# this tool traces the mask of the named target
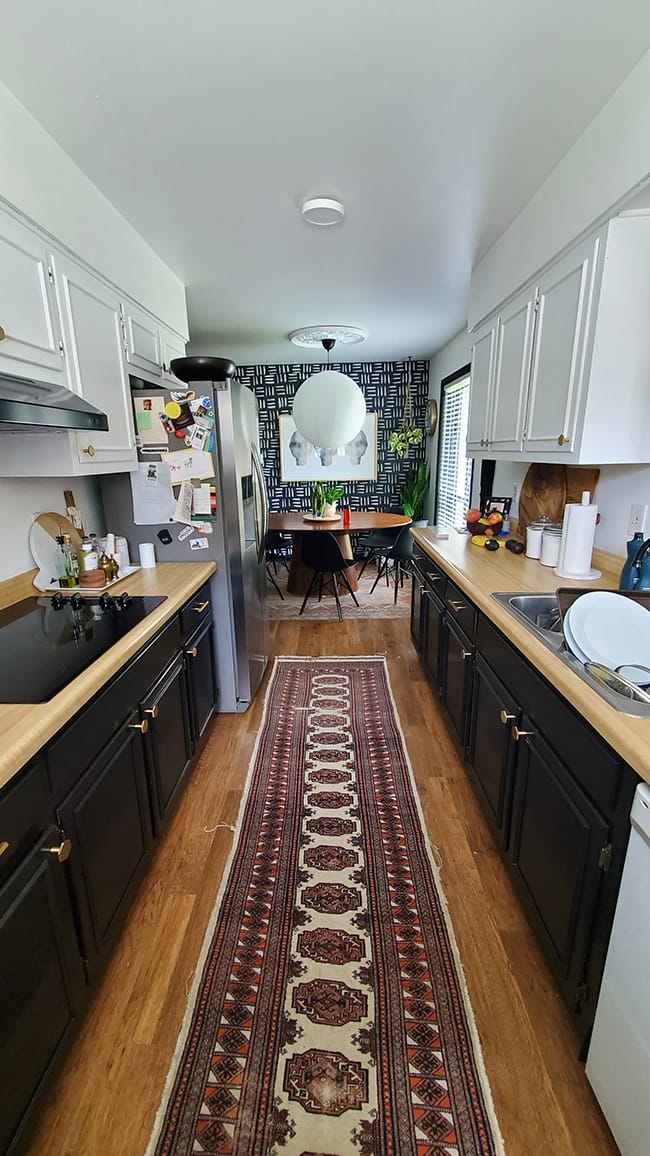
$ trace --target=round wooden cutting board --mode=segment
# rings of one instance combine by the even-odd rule
[[[542,463],[534,463],[529,466],[523,482],[519,499],[519,515],[517,536],[525,542],[527,526],[545,514],[552,522],[562,522],[566,498],[566,472],[564,466]]]
[[[30,528],[29,537],[29,545],[35,563],[39,568],[39,572],[34,579],[34,585],[40,590],[47,590],[57,579],[57,547],[56,536],[69,533],[73,550],[78,553],[81,545],[81,536],[70,520],[66,516],[53,512],[38,514]]]

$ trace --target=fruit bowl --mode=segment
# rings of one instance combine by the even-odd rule
[[[499,535],[503,528],[503,516],[495,512],[493,512],[484,517],[472,518],[467,517],[466,522],[467,529],[472,536],[480,535],[484,535],[488,537]]]

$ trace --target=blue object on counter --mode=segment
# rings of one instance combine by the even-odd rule
[[[632,590],[638,587],[640,576],[640,568],[638,558],[643,542],[643,532],[636,532],[634,536],[627,544],[627,559],[621,572],[619,588],[623,590]]]

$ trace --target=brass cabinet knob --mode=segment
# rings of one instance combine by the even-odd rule
[[[56,855],[59,862],[65,862],[69,857],[71,852],[72,846],[71,840],[66,838],[57,846],[42,848],[43,853],[53,854]]]
[[[139,723],[129,724],[129,729],[137,729],[143,734],[147,734],[149,727],[149,721],[146,719]]]
[[[154,719],[158,718],[159,712],[159,706],[160,705],[156,704],[150,708],[145,708],[145,713],[150,715]]]
[[[82,452],[92,458],[95,456],[95,448],[91,443],[86,447],[82,447]]]
[[[196,658],[198,654],[198,649],[197,647],[193,647],[187,651],[188,655],[194,658]]]
[[[571,439],[562,434],[558,436],[558,446],[562,446],[569,443]]]
[[[10,845],[8,841],[2,840],[4,841],[0,841],[0,856],[8,850]]]
[[[461,602],[450,600],[449,604],[454,610],[458,611],[462,610],[467,609],[467,606]]]
[[[0,325],[0,340],[1,340],[5,339],[6,335],[4,328]]]
[[[536,733],[532,731],[528,731],[520,730],[515,724],[511,730],[512,736],[515,741],[518,741],[521,737],[528,736],[532,736]]]
[[[206,600],[192,607],[192,610],[198,613],[202,613],[209,605],[209,601]]]
[[[504,709],[502,709],[499,716],[500,720],[503,725],[507,725],[508,722],[513,720],[516,716],[513,714],[509,713]]]

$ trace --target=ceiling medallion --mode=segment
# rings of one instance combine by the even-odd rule
[[[299,328],[289,333],[289,338],[293,344],[303,347],[313,348],[322,347],[323,340],[332,340],[341,345],[348,344],[356,344],[365,341],[368,335],[364,329],[351,326],[335,326],[319,326]]]

